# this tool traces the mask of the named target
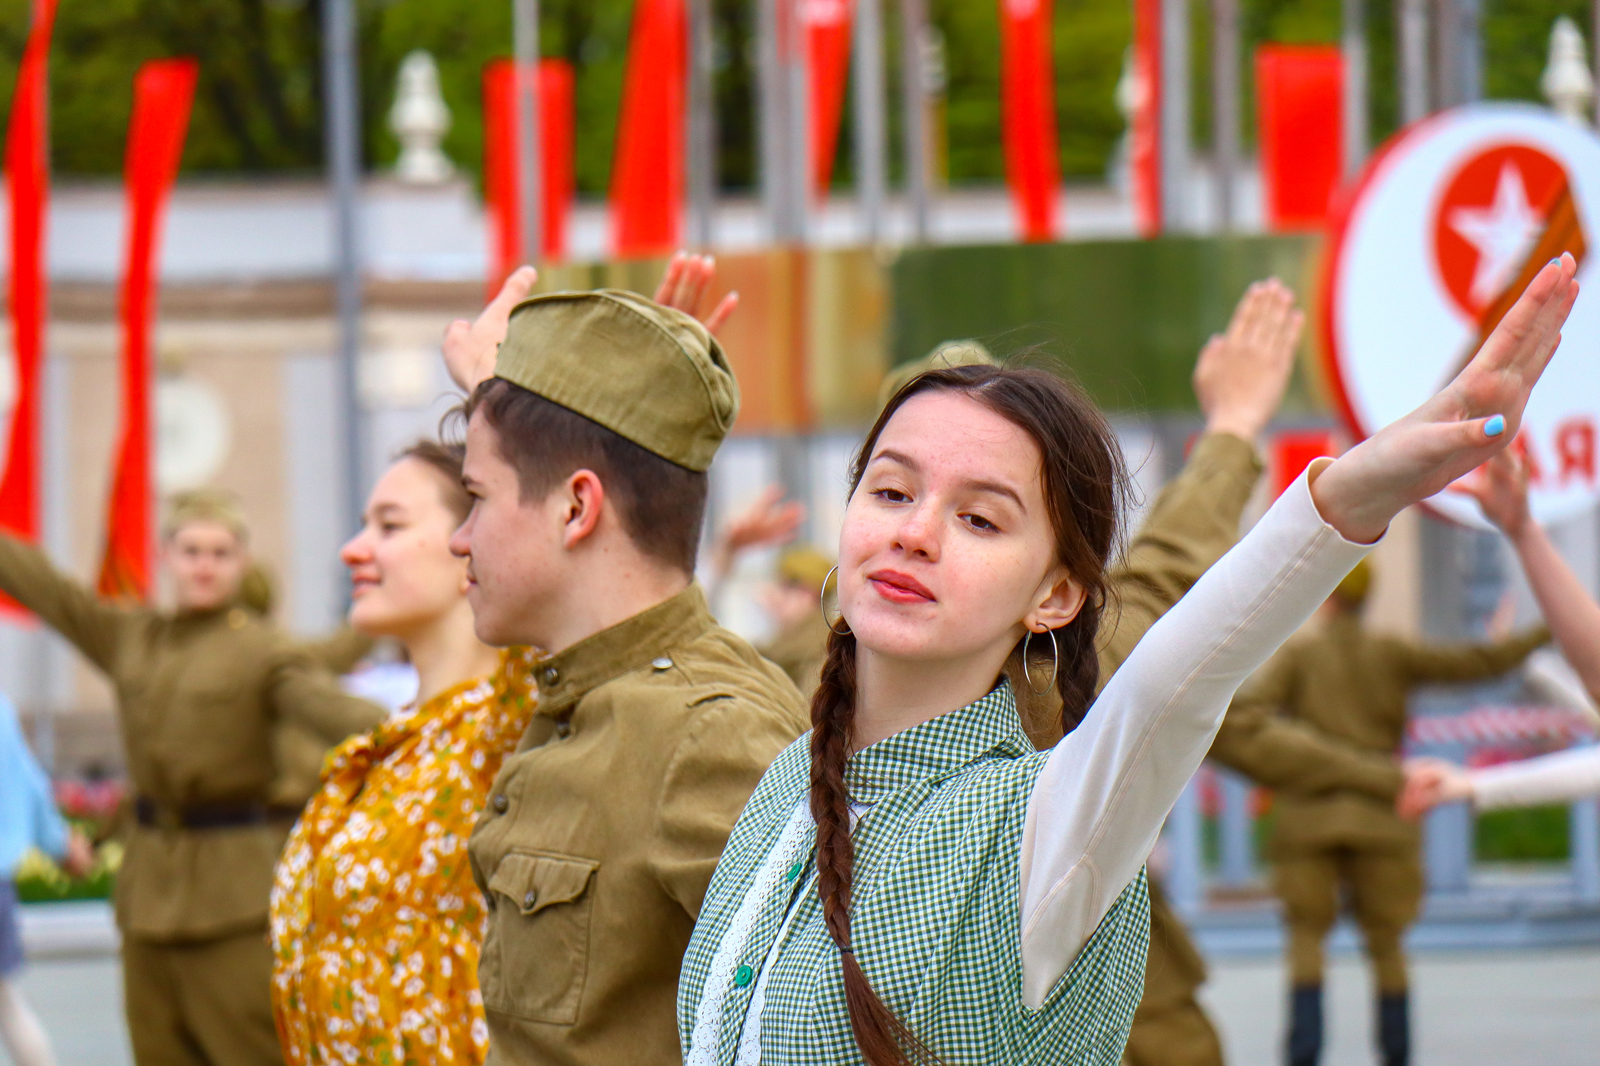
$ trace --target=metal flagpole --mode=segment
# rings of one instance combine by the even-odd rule
[[[756,73],[757,129],[759,149],[759,178],[762,203],[771,239],[780,243],[787,239],[783,206],[786,201],[784,185],[787,176],[783,165],[784,113],[781,97],[784,81],[779,68],[780,59],[778,37],[781,0],[756,0],[757,69]]]
[[[1162,39],[1161,44],[1161,115],[1162,225],[1165,232],[1180,232],[1188,226],[1187,205],[1190,174],[1190,94],[1189,59],[1190,28],[1188,0],[1161,0]]]
[[[1353,180],[1365,162],[1368,150],[1368,58],[1365,17],[1365,0],[1342,0],[1342,46],[1344,73],[1342,109],[1343,113],[1343,170],[1346,181]]]
[[[1408,124],[1424,118],[1428,113],[1429,82],[1428,67],[1427,0],[1397,0],[1396,11],[1398,24],[1399,90],[1402,122]]]
[[[359,523],[364,504],[363,465],[363,422],[358,385],[362,297],[360,284],[357,218],[360,155],[353,0],[325,0],[323,10],[325,104],[324,127],[325,153],[331,186],[334,228],[334,270],[338,340],[339,376],[345,408],[344,429],[345,503],[347,521]]]
[[[926,32],[926,0],[900,0],[901,30],[901,70],[905,163],[908,197],[911,204],[913,243],[926,243],[929,233],[928,121],[925,48]]]
[[[854,99],[853,124],[857,192],[861,222],[866,243],[875,244],[882,239],[886,183],[885,80],[883,56],[882,0],[856,0],[853,49]]]
[[[540,16],[538,0],[513,0],[513,49],[514,55],[518,172],[523,177],[517,192],[521,219],[523,260],[534,263],[543,257],[543,195],[542,154],[539,150],[541,127],[539,62],[540,58],[539,26]]]
[[[1212,107],[1214,163],[1214,191],[1217,228],[1224,233],[1234,229],[1235,186],[1239,160],[1239,25],[1238,0],[1212,0]]]
[[[780,10],[784,21],[782,31],[785,120],[784,129],[787,204],[786,209],[788,234],[791,240],[804,241],[807,235],[812,194],[813,166],[809,116],[810,108],[809,70],[805,19],[801,10],[805,0],[782,0]]]
[[[689,0],[689,77],[686,170],[690,204],[690,240],[702,251],[711,246],[714,202],[717,177],[716,133],[713,76],[713,13],[710,0]]]

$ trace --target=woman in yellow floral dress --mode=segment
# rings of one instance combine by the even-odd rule
[[[535,696],[529,651],[496,652],[475,639],[464,561],[449,555],[448,539],[471,505],[460,485],[461,449],[425,442],[404,453],[380,479],[367,504],[364,528],[341,551],[353,582],[352,627],[370,634],[394,637],[405,646],[419,675],[416,703],[368,734],[350,739],[330,755],[319,790],[298,822],[278,864],[271,911],[274,1010],[285,1058],[290,1065],[336,1063],[482,1063],[488,1036],[476,974],[485,914],[468,865],[467,840],[503,757],[513,750],[534,712]]]

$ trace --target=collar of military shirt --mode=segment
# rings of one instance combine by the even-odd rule
[[[539,690],[538,715],[559,720],[567,718],[576,703],[591,691],[623,675],[648,666],[655,669],[671,668],[671,650],[696,639],[716,625],[699,584],[692,584],[682,592],[622,622],[585,639],[537,664],[534,674]]]
[[[852,755],[846,766],[846,780],[853,803],[871,805],[901,788],[952,774],[983,757],[1018,757],[1035,751],[1022,728],[1010,685],[1003,681],[977,701],[886,738]]]

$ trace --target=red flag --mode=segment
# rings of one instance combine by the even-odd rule
[[[47,104],[48,90],[48,56],[57,0],[36,0],[34,20],[19,69],[5,145],[5,169],[9,177],[11,262],[9,299],[13,322],[16,389],[5,471],[0,480],[0,528],[31,542],[39,536],[40,396],[44,329],[48,303],[48,282],[43,259],[49,185]]]
[[[1342,168],[1342,90],[1344,67],[1339,47],[1272,45],[1257,49],[1258,136],[1268,224],[1275,229],[1317,228],[1326,220],[1331,198],[1339,186]]]
[[[635,0],[612,175],[611,202],[614,252],[620,257],[638,258],[669,254],[681,245],[682,206],[685,187],[684,161],[687,81],[687,14],[684,0]]]
[[[805,33],[810,87],[810,132],[816,196],[825,196],[831,184],[848,80],[853,7],[852,0],[799,0],[801,18]]]
[[[151,353],[157,295],[162,216],[180,165],[198,73],[198,63],[191,58],[148,61],[137,71],[125,162],[127,213],[127,256],[121,294],[121,323],[123,331],[121,437],[108,511],[106,544],[97,587],[102,596],[133,600],[148,600],[152,587],[155,532],[152,439],[153,407],[151,389],[154,368]]]
[[[1051,0],[999,0],[1002,54],[1002,120],[1007,176],[1024,240],[1031,242],[1051,241],[1056,237],[1056,193],[1060,182],[1053,77]]]
[[[1132,121],[1130,127],[1130,176],[1136,220],[1142,237],[1157,236],[1162,230],[1161,129],[1162,67],[1162,0],[1134,0],[1134,34],[1132,64],[1134,96]]]
[[[529,259],[522,247],[520,156],[516,150],[516,111],[512,80],[513,62],[507,58],[491,61],[484,69],[484,175],[486,210],[490,228],[490,262],[488,290],[491,298],[509,274]],[[567,255],[568,225],[575,192],[575,76],[571,64],[561,59],[541,59],[539,89],[542,203],[542,259],[558,262]]]
[[[1323,429],[1285,431],[1276,435],[1272,443],[1273,490],[1275,497],[1281,495],[1315,459],[1324,456],[1335,456],[1339,454],[1338,442],[1334,431]]]

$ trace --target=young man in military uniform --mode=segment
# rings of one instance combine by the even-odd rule
[[[1400,817],[1389,797],[1378,798],[1367,789],[1349,788],[1309,795],[1289,793],[1279,797],[1272,845],[1276,887],[1288,926],[1292,996],[1288,1060],[1292,1066],[1315,1066],[1322,1046],[1323,943],[1338,915],[1341,888],[1347,892],[1373,967],[1378,991],[1378,1041],[1386,1066],[1403,1066],[1409,1059],[1408,979],[1402,939],[1419,910],[1424,888],[1419,826]],[[1460,646],[1429,645],[1366,632],[1359,617],[1370,583],[1371,568],[1364,564],[1349,575],[1328,602],[1321,626],[1293,637],[1236,697],[1233,711],[1284,713],[1343,746],[1391,758],[1399,752],[1406,727],[1407,696],[1419,684],[1481,681],[1510,671],[1550,638],[1543,626],[1497,643]]]
[[[563,293],[516,302],[533,280],[524,270],[473,328],[462,324],[447,335],[446,357],[459,383],[469,390],[465,478],[475,508],[451,544],[470,559],[471,598],[479,637],[492,645],[532,644],[550,652],[536,674],[540,690],[537,719],[501,770],[469,847],[474,873],[491,906],[479,975],[489,1026],[491,1063],[570,1064],[669,1063],[679,1059],[675,996],[681,962],[709,880],[735,821],[768,764],[809,725],[794,683],[741,639],[717,626],[693,575],[707,489],[706,469],[737,411],[737,388],[722,349],[705,326],[683,312],[625,292]],[[509,304],[517,304],[495,358],[494,344]]]
[[[268,800],[276,774],[271,738],[276,723],[294,719],[331,743],[380,722],[383,710],[348,695],[286,637],[237,602],[248,556],[245,524],[231,499],[199,492],[176,502],[163,535],[163,558],[179,603],[175,613],[111,604],[57,571],[40,550],[0,534],[0,588],[75,645],[115,686],[135,813],[115,891],[116,920],[122,937],[125,1009],[135,1060],[140,1066],[268,1066],[282,1062],[270,1005],[271,958],[265,935],[273,868],[292,819],[275,819]]]

